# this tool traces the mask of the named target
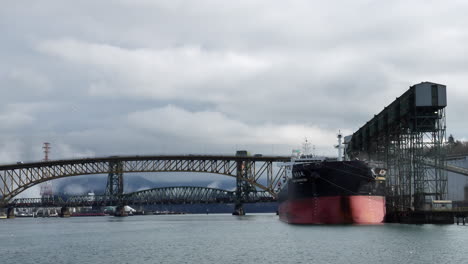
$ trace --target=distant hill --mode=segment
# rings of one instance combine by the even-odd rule
[[[185,186],[191,186],[212,187],[229,190],[236,188],[233,181],[225,180],[216,181],[215,187],[212,181],[199,181],[165,182],[158,182],[149,180],[144,177],[137,175],[127,175],[124,179],[124,192],[128,193],[148,189],[162,187]],[[54,185],[55,193],[61,193],[71,195],[77,195],[86,194],[89,192],[93,192],[96,194],[104,194],[107,182],[107,176],[100,175],[96,176],[89,176],[71,177],[59,180]]]

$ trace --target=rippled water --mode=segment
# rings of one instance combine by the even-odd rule
[[[72,218],[64,219],[23,218],[0,220],[0,257],[3,263],[195,263],[365,263],[468,263],[468,226],[446,225],[411,225],[389,224],[374,226],[300,226],[290,225],[280,222],[277,216],[268,214],[239,217],[228,215],[182,215],[136,216],[123,218],[105,217]]]

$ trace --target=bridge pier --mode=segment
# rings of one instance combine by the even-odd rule
[[[457,225],[461,224],[460,223],[460,219],[461,221],[463,226],[464,225],[466,224],[466,215],[457,215],[455,216]]]
[[[243,204],[242,203],[238,204],[236,202],[235,206],[234,211],[232,214],[232,215],[243,216],[245,215],[245,212],[243,208]]]
[[[109,162],[109,171],[106,189],[106,195],[112,196],[117,195],[122,195],[123,193],[124,182],[123,173],[123,162],[119,161],[112,161],[114,162]]]
[[[245,161],[237,161],[236,181],[235,200],[234,212],[231,214],[241,216],[246,215],[243,207],[243,203],[245,202],[245,197],[248,197],[248,193],[252,187],[249,183],[243,180],[243,178],[248,178],[249,174],[250,165]],[[236,151],[236,157],[248,157],[248,152],[244,150]]]
[[[63,218],[67,218],[71,216],[70,211],[68,207],[65,206],[60,209],[60,213],[59,216]]]
[[[7,214],[7,218],[10,219],[14,219],[15,217],[15,208],[12,208],[10,207],[6,209]]]
[[[128,214],[125,210],[125,206],[124,205],[120,205],[116,207],[114,214],[115,217],[123,217],[128,216]]]

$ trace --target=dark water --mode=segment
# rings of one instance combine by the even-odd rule
[[[468,263],[468,226],[446,225],[408,225],[392,224],[376,226],[294,226],[280,222],[276,215],[252,215],[244,217],[236,217],[229,215],[184,215],[164,216],[137,216],[122,218],[109,217],[54,219],[41,219],[23,218],[0,220],[0,253],[1,263],[194,263],[373,263],[381,264],[386,263]]]

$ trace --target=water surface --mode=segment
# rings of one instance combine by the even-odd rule
[[[177,215],[135,216],[123,218],[108,217],[66,218],[21,218],[0,220],[0,255],[3,263],[199,263],[356,263],[364,264],[405,263],[468,263],[468,226],[446,225],[413,225],[389,224],[374,226],[302,226],[290,225],[280,222],[277,216],[272,214],[264,214],[239,217],[228,215]]]

